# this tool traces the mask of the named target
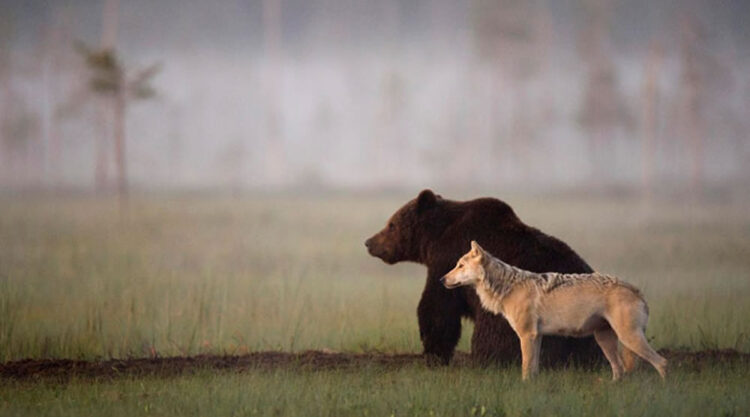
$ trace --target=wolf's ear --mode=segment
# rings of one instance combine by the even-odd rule
[[[476,255],[483,255],[484,251],[481,247],[476,241],[472,240],[471,243],[471,252]]]
[[[428,209],[433,207],[437,202],[437,198],[435,194],[429,189],[425,189],[418,195],[416,204],[417,212],[422,212]]]

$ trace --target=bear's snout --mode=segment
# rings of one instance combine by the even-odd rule
[[[366,247],[369,254],[373,256],[379,257],[380,253],[376,250],[378,247],[377,243],[375,240],[375,236],[371,237],[365,241],[365,247]]]
[[[379,258],[388,264],[392,264],[396,263],[399,259],[394,259],[394,254],[393,249],[389,246],[383,244],[383,240],[381,235],[375,235],[365,241],[365,245],[369,254],[375,257]]]
[[[381,245],[379,245],[376,239],[376,236],[373,236],[368,239],[364,243],[367,250],[370,255],[378,257],[382,257],[383,256]]]

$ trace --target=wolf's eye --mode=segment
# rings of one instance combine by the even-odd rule
[[[459,264],[458,267],[459,269],[463,268],[464,265],[463,264]]]
[[[393,223],[389,223],[387,227],[388,227],[389,230],[393,230],[394,229],[394,225]]]

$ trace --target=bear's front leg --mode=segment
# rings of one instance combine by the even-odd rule
[[[445,289],[439,282],[440,275],[433,279],[429,276],[417,309],[420,334],[424,349],[424,354],[428,363],[445,365],[449,364],[461,334],[461,325],[462,301],[456,291]]]
[[[471,343],[471,351],[472,359],[477,363],[484,366],[492,364],[497,364],[506,365],[518,361],[521,356],[521,352],[517,335],[506,320],[500,315],[495,315],[481,308],[476,312],[475,319],[475,325]]]

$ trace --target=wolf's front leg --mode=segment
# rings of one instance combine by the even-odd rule
[[[539,364],[541,353],[542,335],[538,335],[534,338],[533,345],[533,356],[534,360],[532,363],[532,374],[535,375],[539,373]]]
[[[529,379],[538,372],[539,354],[541,343],[541,337],[535,333],[525,333],[523,334],[519,334],[522,356],[522,379],[524,381]]]

